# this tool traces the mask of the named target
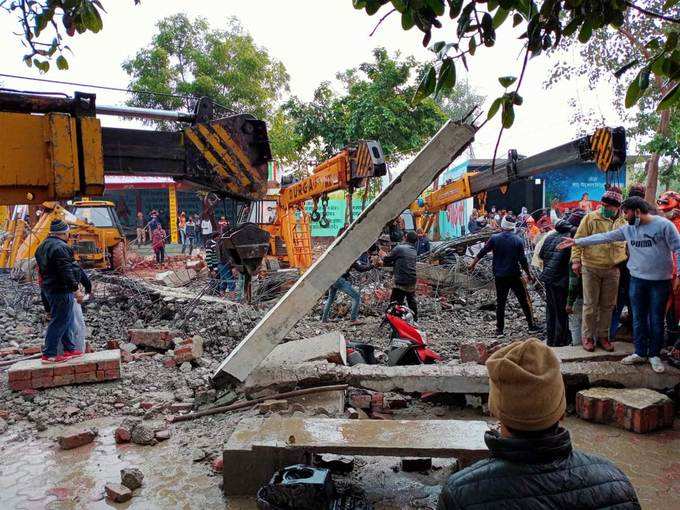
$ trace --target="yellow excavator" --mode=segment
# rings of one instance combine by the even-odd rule
[[[77,258],[84,266],[116,269],[125,264],[125,239],[113,203],[83,198],[101,196],[104,192],[104,175],[146,175],[164,176],[219,195],[249,201],[263,198],[266,193],[267,164],[272,159],[265,123],[245,113],[220,117],[215,105],[207,98],[198,99],[193,113],[102,105],[97,104],[95,94],[77,93],[72,97],[35,93],[19,93],[0,89],[0,205],[41,205],[44,212],[31,230],[28,224],[27,207],[18,207],[8,223],[0,253],[0,268],[13,268],[18,261],[31,259],[38,245],[47,235],[51,219],[62,218],[71,224],[71,243]],[[178,122],[189,126],[177,131],[160,131],[101,127],[100,115]],[[249,230],[238,236],[239,243],[230,247],[247,272],[256,267],[267,249],[267,239],[251,242]]]
[[[328,194],[341,190],[347,191],[346,220],[348,224],[353,221],[352,210],[352,198],[354,191],[364,187],[369,179],[381,177],[386,174],[386,164],[380,143],[376,141],[359,141],[318,165],[308,177],[281,187],[277,194],[269,195],[266,200],[256,202],[244,211],[242,219],[256,224],[262,229],[269,233],[269,254],[287,266],[305,271],[312,263],[311,221],[318,221],[320,226],[325,227],[329,226],[327,215]],[[305,203],[312,200],[313,204],[311,215],[305,209]]]
[[[466,172],[460,177],[419,198],[410,205],[409,209],[414,219],[415,228],[421,228],[427,234],[434,224],[440,211],[444,211],[450,204],[484,193],[492,189],[506,185],[518,179],[530,177],[572,164],[593,161],[601,171],[605,172],[608,178],[624,165],[626,156],[626,140],[625,131],[623,127],[611,128],[598,128],[594,133],[528,158],[520,159],[516,150],[509,151],[507,162],[494,171]]]

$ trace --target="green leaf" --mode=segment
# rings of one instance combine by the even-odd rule
[[[505,21],[507,18],[509,14],[509,10],[503,9],[504,8],[499,8],[495,14],[493,18],[493,27],[496,29],[500,27]]]
[[[37,59],[33,59],[34,64],[41,72],[46,73],[50,70],[50,65],[48,61],[40,61]]]
[[[593,27],[591,21],[586,21],[582,26],[578,36],[578,41],[584,44],[587,43],[590,38],[591,38],[592,34]]]
[[[650,81],[650,69],[647,67],[641,70],[638,76],[638,85],[640,90],[642,94],[648,88]]]
[[[664,46],[664,50],[668,52],[669,52],[673,51],[676,47],[678,43],[679,36],[679,32],[675,31],[673,31],[668,34],[666,42]]]
[[[502,111],[502,126],[506,129],[510,128],[513,124],[515,119],[514,108],[512,102],[504,101]]]
[[[487,10],[490,12],[494,11],[499,5],[498,1],[496,0],[488,0],[487,5]]]
[[[632,61],[627,63],[620,68],[616,71],[614,73],[614,77],[618,79],[619,78],[627,71],[639,63],[639,59],[636,59]]]
[[[667,109],[680,102],[680,83],[677,83],[671,90],[665,94],[657,106],[657,113]]]
[[[523,99],[521,95],[520,96],[517,92],[513,92],[509,95],[513,104],[518,106],[523,104]]]
[[[408,5],[408,4],[407,0],[392,0],[392,3],[394,7],[398,12],[403,13],[407,9]]]
[[[656,75],[661,76],[663,73],[663,68],[665,60],[665,59],[662,54],[653,60],[650,67],[652,73]]]
[[[471,38],[469,42],[469,52],[471,56],[474,56],[476,49],[477,44],[476,41],[475,36],[471,37]]]
[[[67,59],[63,56],[60,55],[57,59],[56,61],[57,67],[59,70],[67,70],[69,69],[69,65]]]
[[[455,86],[456,78],[456,73],[455,64],[452,58],[448,56],[442,63],[440,69],[436,87],[435,94],[437,96],[444,91],[450,91]]]
[[[666,1],[663,6],[663,11],[667,10],[680,3],[680,0],[666,0]]]
[[[32,67],[33,64],[31,55],[25,55],[23,58],[24,63],[29,67]]]
[[[366,3],[366,10],[367,14],[372,15],[376,13],[382,6],[383,4],[381,1],[377,0],[367,0]]]
[[[415,105],[419,104],[425,97],[427,97],[433,93],[435,89],[437,81],[436,72],[433,66],[431,66],[421,81],[413,97],[412,104]]]
[[[524,19],[521,14],[517,13],[516,12],[513,16],[513,27],[515,27],[519,25],[523,20]]]
[[[462,8],[463,4],[463,0],[447,0],[449,5],[450,13],[450,19],[454,19],[460,15]]]
[[[413,13],[411,9],[405,11],[402,15],[401,22],[403,30],[407,31],[411,29],[415,24],[414,18],[413,17]]]
[[[579,26],[582,22],[582,19],[576,18],[572,20],[565,26],[565,27],[562,32],[563,36],[568,37],[574,34]]]
[[[516,77],[510,76],[507,76],[503,77],[499,77],[498,80],[501,85],[505,88],[509,87],[511,85],[516,81]]]
[[[636,79],[632,80],[628,87],[627,92],[625,98],[625,107],[629,108],[636,104],[642,95],[642,93],[639,87],[639,81],[636,76]]]
[[[355,9],[364,9],[366,6],[366,0],[353,0],[353,5]]]
[[[500,107],[503,102],[503,97],[497,97],[491,105],[488,111],[487,115],[487,119],[490,119],[494,117],[497,113],[500,108]]]
[[[440,41],[433,43],[431,47],[429,48],[432,52],[437,53],[438,53],[446,46],[446,42],[444,41]]]
[[[444,14],[445,12],[445,4],[444,0],[426,0],[426,2],[435,14],[436,16],[440,16]]]

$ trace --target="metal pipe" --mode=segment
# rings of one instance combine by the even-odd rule
[[[150,120],[167,121],[177,121],[190,123],[194,121],[195,117],[194,113],[146,108],[106,105],[96,104],[96,111],[97,115],[109,115],[123,117],[132,117]]]

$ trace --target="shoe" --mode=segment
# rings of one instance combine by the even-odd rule
[[[53,364],[66,362],[68,360],[63,355],[51,356],[42,355],[41,358],[41,362],[44,364]]]
[[[605,351],[612,352],[614,351],[614,347],[612,343],[607,339],[598,339],[599,344]]]
[[[365,322],[361,320],[357,319],[353,320],[352,321],[351,319],[350,324],[354,326],[360,325],[363,325]]]
[[[503,331],[497,330],[496,331],[496,337],[499,338],[503,338],[505,336]]]
[[[531,325],[528,327],[528,331],[531,333],[538,333],[542,331],[541,328],[535,325]]]
[[[70,360],[71,359],[81,357],[83,356],[83,352],[82,352],[78,350],[73,350],[75,351],[65,351],[63,355],[66,358]]]
[[[640,356],[634,353],[626,357],[621,360],[621,363],[626,365],[630,365],[643,363],[647,361],[647,358],[645,357]]]
[[[661,373],[665,372],[665,366],[660,357],[656,356],[654,357],[650,357],[649,360],[651,366],[655,373]]]
[[[593,352],[595,348],[595,343],[593,338],[583,338],[582,341],[582,346],[585,350],[589,352]]]

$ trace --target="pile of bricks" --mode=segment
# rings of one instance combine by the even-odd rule
[[[120,373],[121,355],[119,350],[107,350],[94,353],[89,353],[65,363],[57,364],[43,364],[40,359],[27,360],[15,363],[9,370],[8,374],[9,388],[14,391],[19,391],[27,389],[39,389],[80,383],[99,382],[120,379]]]
[[[349,405],[354,409],[359,411],[359,417],[364,413],[369,417],[375,419],[390,419],[395,409],[399,409],[406,408],[409,403],[409,399],[398,394],[394,393],[388,393],[374,392],[366,390],[354,390],[349,393]]]
[[[30,346],[22,349],[17,347],[11,347],[0,349],[0,358],[9,356],[22,355],[26,356],[31,355],[37,354],[41,352],[41,346]]]
[[[609,424],[638,433],[644,433],[663,428],[672,426],[674,416],[673,403],[671,399],[664,394],[648,389],[641,388],[637,389],[592,388],[578,392],[576,396],[576,412],[581,419],[594,422]]]
[[[130,329],[128,332],[129,341],[138,346],[142,346],[162,350],[167,350],[172,349],[173,343],[173,339],[180,335],[180,332],[166,329]]]
[[[195,336],[196,337],[185,339],[180,339],[176,338],[174,341],[175,348],[174,349],[174,361],[179,364],[196,360],[200,358],[203,354],[203,341],[201,337]]]

